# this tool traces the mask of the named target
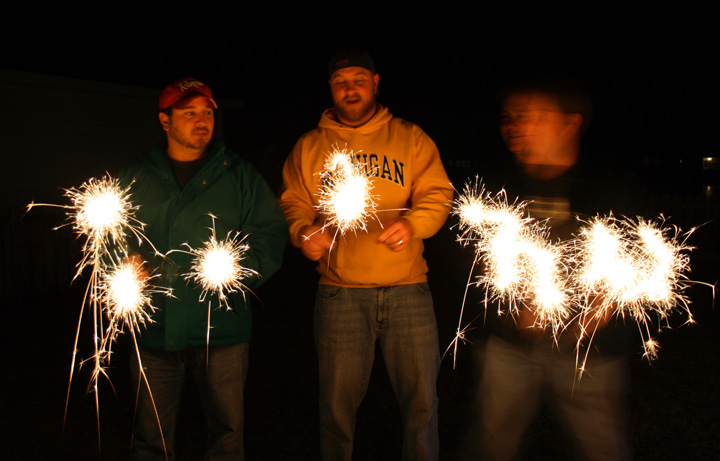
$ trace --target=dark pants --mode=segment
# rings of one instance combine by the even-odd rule
[[[480,420],[471,437],[478,437],[480,455],[476,454],[472,459],[509,460],[513,458],[521,444],[526,428],[537,416],[542,402],[546,397],[578,445],[581,459],[622,461],[629,458],[625,429],[624,406],[626,387],[626,365],[623,357],[589,357],[585,372],[580,380],[576,380],[576,357],[574,353],[560,353],[550,340],[538,342],[535,346],[518,346],[491,335],[487,342],[478,397]]]
[[[175,426],[184,382],[188,369],[193,377],[199,392],[208,428],[208,445],[205,458],[215,460],[240,460],[244,459],[243,438],[244,406],[244,385],[247,371],[249,343],[209,348],[209,362],[206,366],[206,347],[196,347],[180,352],[171,352],[155,349],[141,349],[142,366],[150,386],[155,405],[151,401],[144,380],[139,377],[137,360],[132,360],[131,368],[135,384],[140,382],[140,392],[138,397],[136,423],[133,445],[133,457],[138,460],[165,459],[162,440],[158,427],[158,416],[169,460],[174,459]]]
[[[438,458],[437,399],[436,384],[439,367],[439,349],[437,329],[431,294],[426,283],[376,288],[349,288],[321,285],[318,291],[315,310],[315,333],[320,375],[320,408],[322,456],[326,460],[350,460],[352,455],[356,413],[366,393],[372,369],[376,342],[380,344],[390,381],[402,412],[404,428],[403,459],[433,460]]]

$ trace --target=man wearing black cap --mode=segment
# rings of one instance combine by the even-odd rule
[[[319,263],[320,280],[315,309],[315,335],[320,377],[321,450],[325,460],[349,460],[352,456],[356,412],[365,394],[371,373],[376,341],[380,345],[389,377],[401,409],[404,428],[403,459],[438,459],[436,379],[439,365],[439,346],[432,299],[427,282],[427,265],[423,257],[423,240],[435,234],[445,221],[451,205],[453,189],[443,167],[435,144],[417,125],[394,117],[376,101],[379,78],[369,54],[359,50],[345,50],[335,55],[330,62],[329,81],[334,107],[324,112],[317,128],[302,136],[284,165],[280,202],[289,224],[292,243],[300,248],[306,257]],[[323,217],[317,213],[320,172],[333,146],[353,150],[353,161],[363,166],[370,176],[379,212],[366,223],[367,230],[338,237],[333,244],[334,229],[323,228]]]
[[[148,381],[154,405],[145,385],[140,386],[133,450],[137,459],[174,459],[174,430],[184,379],[188,371],[192,374],[200,394],[208,428],[208,445],[205,455],[210,459],[243,459],[243,392],[248,360],[248,346],[251,330],[251,312],[249,297],[237,292],[228,294],[226,307],[220,306],[215,295],[203,297],[201,288],[186,280],[194,256],[184,252],[168,252],[189,247],[199,249],[211,238],[213,227],[218,240],[240,231],[249,247],[240,263],[243,267],[256,271],[257,275],[241,281],[249,289],[254,289],[271,276],[280,266],[287,230],[285,220],[272,192],[256,170],[213,137],[216,103],[208,86],[196,79],[184,79],[167,85],[159,97],[159,119],[167,140],[120,173],[122,184],[130,186],[133,203],[140,206],[136,217],[146,225],[144,233],[163,257],[157,256],[147,244],[137,248],[136,259],[145,261],[145,268],[158,276],[153,284],[172,288],[172,297],[155,297],[152,321],[141,329],[138,341],[141,350],[142,366]],[[139,382],[137,363],[133,365],[135,381]]]

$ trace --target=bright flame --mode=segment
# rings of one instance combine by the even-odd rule
[[[130,186],[122,189],[118,180],[106,175],[100,179],[92,178],[79,187],[66,190],[64,195],[71,200],[71,205],[38,204],[29,203],[28,210],[35,206],[51,206],[67,209],[69,223],[77,233],[87,237],[82,247],[83,258],[79,263],[75,277],[79,276],[87,265],[92,268],[86,292],[82,302],[76,335],[66,398],[65,411],[66,416],[77,355],[80,330],[85,304],[89,307],[93,325],[94,356],[87,360],[94,363],[90,385],[95,389],[95,403],[98,416],[98,444],[100,435],[99,420],[99,405],[97,380],[100,375],[107,376],[103,367],[111,355],[110,346],[125,323],[133,334],[138,326],[150,320],[146,309],[152,310],[149,299],[144,292],[148,290],[146,277],[142,279],[125,265],[109,268],[116,261],[123,260],[128,257],[127,237],[132,234],[137,240],[138,246],[145,242],[153,246],[142,233],[144,225],[133,216],[138,209],[130,203]],[[104,313],[110,318],[110,325],[104,331],[103,322],[103,303],[105,307]],[[167,294],[170,290],[158,289]]]
[[[326,161],[321,172],[321,183],[318,202],[318,210],[325,218],[325,227],[335,227],[341,236],[350,231],[367,230],[367,221],[370,217],[375,216],[377,205],[372,194],[372,185],[369,174],[365,165],[358,163],[353,163],[353,152],[346,149],[340,150],[335,148]]]
[[[619,220],[613,217],[598,217],[587,223],[574,238],[560,245],[549,243],[545,226],[525,216],[524,203],[508,205],[505,190],[494,196],[486,192],[476,178],[475,185],[468,184],[456,202],[453,213],[459,217],[460,234],[458,240],[464,245],[472,242],[476,253],[475,262],[484,262],[484,271],[475,284],[485,286],[487,302],[496,301],[508,304],[511,315],[518,315],[521,308],[530,309],[534,315],[536,326],[542,328],[550,327],[555,339],[573,322],[578,323],[578,368],[581,374],[586,362],[579,359],[581,343],[586,336],[591,343],[596,329],[603,325],[611,315],[622,316],[628,315],[637,323],[643,337],[645,355],[652,360],[660,347],[650,334],[650,318],[656,315],[663,322],[678,305],[687,313],[689,323],[693,322],[688,299],[683,293],[689,282],[685,275],[689,270],[689,248],[684,242],[692,231],[681,237],[678,229],[674,227],[674,234],[657,224],[643,221]],[[451,346],[462,338],[469,325],[462,328],[463,305],[456,337]]]
[[[494,196],[486,192],[476,181],[475,185],[466,185],[464,192],[455,202],[454,214],[459,215],[462,233],[459,238],[462,243],[475,242],[476,259],[485,262],[485,273],[478,278],[477,284],[486,286],[490,299],[508,303],[512,313],[516,315],[522,306],[534,312],[538,328],[550,326],[555,333],[560,329],[569,315],[566,282],[567,276],[565,268],[561,263],[562,247],[548,243],[545,229],[529,218],[525,217],[525,203],[509,205],[504,190]]]
[[[242,243],[244,239],[237,233],[231,237],[232,233],[229,233],[225,241],[217,241],[214,226],[215,217],[211,215],[213,223],[211,239],[204,243],[204,248],[194,249],[188,245],[189,251],[194,257],[190,272],[185,275],[186,279],[195,281],[202,290],[200,301],[204,301],[208,293],[217,295],[221,304],[230,309],[226,298],[227,294],[238,291],[244,293],[244,285],[242,281],[253,275],[259,275],[256,271],[242,266],[241,262],[249,248],[247,244]]]
[[[693,318],[689,308],[690,300],[682,293],[689,282],[685,274],[689,271],[689,248],[684,242],[689,233],[681,241],[678,228],[674,228],[674,235],[670,236],[670,230],[661,228],[658,224],[643,221],[619,220],[611,216],[602,218],[598,216],[582,230],[576,242],[578,304],[580,308],[580,316],[586,318],[602,318],[611,313],[620,316],[628,315],[637,322],[644,342],[645,354],[650,359],[654,358],[659,347],[651,336],[649,321],[655,315],[663,322],[678,305],[687,315],[687,322],[692,324]],[[590,298],[601,299],[599,304],[586,302]]]

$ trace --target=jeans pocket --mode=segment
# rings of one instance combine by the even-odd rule
[[[418,290],[424,294],[431,294],[430,288],[428,283],[426,282],[422,282],[420,283],[416,283],[415,285],[418,289]]]
[[[331,300],[339,296],[343,288],[344,287],[332,285],[319,285],[317,293],[317,300]]]

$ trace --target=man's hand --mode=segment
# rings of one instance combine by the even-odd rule
[[[522,306],[519,311],[516,319],[516,323],[518,331],[521,335],[530,338],[541,336],[546,331],[539,326],[537,316],[535,312],[526,306]]]
[[[589,337],[591,338],[597,331],[605,327],[610,320],[615,310],[608,306],[604,306],[603,302],[604,298],[598,295],[591,300],[589,309],[578,320],[573,329],[576,338],[579,340]]]
[[[307,225],[300,229],[300,238],[301,250],[304,256],[313,261],[319,260],[322,256],[325,250],[329,250],[332,244],[332,239],[329,233],[320,231],[320,229],[323,227],[317,224]]]
[[[398,218],[388,222],[385,226],[385,230],[381,234],[376,241],[378,243],[385,244],[390,249],[394,251],[401,251],[406,247],[414,235],[414,231],[409,221],[403,218]]]
[[[124,263],[134,266],[138,272],[139,275],[143,278],[149,278],[149,272],[144,267],[145,262],[140,254],[136,253],[132,253],[125,258]]]

